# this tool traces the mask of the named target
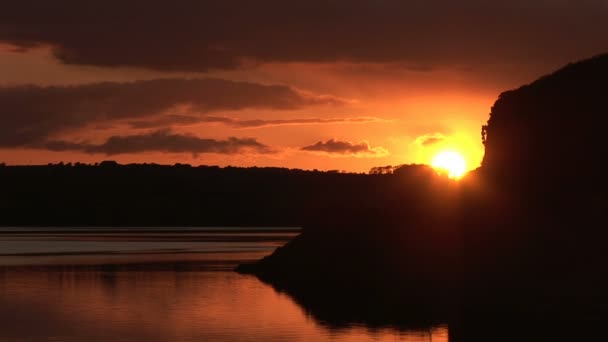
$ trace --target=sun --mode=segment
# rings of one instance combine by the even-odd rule
[[[466,164],[465,160],[460,153],[452,151],[443,151],[436,155],[432,161],[431,165],[436,169],[442,172],[446,172],[449,178],[455,179],[459,179],[465,174],[466,170]]]

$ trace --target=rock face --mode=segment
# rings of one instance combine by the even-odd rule
[[[608,188],[602,159],[608,147],[604,132],[608,118],[608,55],[601,55],[563,68],[528,85],[502,94],[492,108],[488,122],[482,132],[486,150],[482,166],[461,199],[463,207],[462,233],[464,282],[460,292],[460,313],[453,319],[460,320],[465,336],[484,324],[491,329],[500,330],[495,323],[483,322],[484,318],[514,326],[526,322],[529,330],[553,330],[559,336],[563,329],[571,328],[570,334],[582,325],[589,326],[594,319],[601,321],[608,317],[608,298],[604,290],[608,287],[608,273],[605,267],[608,257],[605,246],[608,236],[605,223],[608,219]]]
[[[467,248],[471,254],[470,261],[491,256],[502,261],[496,267],[506,267],[509,263],[514,273],[505,275],[550,287],[549,279],[558,279],[574,270],[569,277],[580,282],[603,283],[604,272],[596,272],[608,258],[608,254],[603,252],[608,233],[603,227],[608,217],[608,183],[603,160],[608,150],[608,141],[605,134],[608,122],[608,55],[601,55],[590,59],[569,65],[528,85],[502,94],[493,106],[488,123],[483,129],[486,150],[479,176],[483,179],[487,200],[476,200],[469,197],[463,199],[470,210],[467,214],[468,227],[463,227],[467,242],[475,247]],[[493,214],[481,218],[479,207]],[[568,284],[570,293],[578,290],[574,284]],[[492,247],[489,251],[480,246],[485,245]],[[493,273],[487,270],[482,275]]]
[[[551,182],[579,182],[594,178],[603,178],[605,172],[602,161],[608,148],[608,141],[605,134],[608,121],[608,55],[601,55],[594,58],[573,64],[521,88],[503,93],[493,106],[488,123],[485,127],[485,155],[482,166],[484,173],[502,183],[508,184],[514,181],[544,184]]]

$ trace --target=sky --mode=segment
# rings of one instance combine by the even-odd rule
[[[498,95],[575,61],[608,52],[608,0],[513,1],[449,0],[404,1],[400,0],[216,0],[131,1],[23,0],[6,3],[0,13],[0,160],[9,164],[36,164],[114,160],[124,163],[261,166],[364,172],[375,166],[430,162],[440,151],[453,150],[463,154],[469,169],[478,167],[482,159],[481,129]]]

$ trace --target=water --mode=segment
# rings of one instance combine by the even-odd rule
[[[448,341],[447,328],[441,327],[419,331],[405,331],[394,328],[368,328],[358,325],[335,328],[319,323],[309,316],[288,296],[250,276],[235,274],[232,270],[238,263],[260,259],[299,233],[295,229],[155,228],[113,228],[101,229],[79,228],[0,228],[0,341]]]

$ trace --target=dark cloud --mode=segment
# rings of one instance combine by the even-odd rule
[[[368,142],[364,141],[360,143],[354,143],[347,141],[343,141],[335,139],[331,139],[324,142],[320,141],[312,145],[302,147],[301,150],[315,152],[321,152],[333,154],[353,155],[366,154],[364,155],[383,156],[389,153],[388,151],[382,147],[371,147]]]
[[[36,147],[53,151],[79,151],[92,154],[99,153],[109,155],[148,152],[191,153],[196,156],[201,153],[235,154],[245,152],[264,153],[273,153],[272,149],[252,138],[241,138],[231,137],[225,140],[207,139],[202,138],[192,135],[171,133],[169,130],[159,130],[143,134],[120,136],[113,136],[107,139],[104,143],[98,144],[93,144],[85,142],[80,143],[56,140],[45,142],[38,145]]]
[[[158,120],[156,127],[164,120],[168,122],[195,120],[186,116],[158,117],[170,111],[179,110],[196,114],[216,111],[235,110],[250,108],[289,110],[320,104],[338,104],[341,100],[326,96],[317,96],[303,93],[283,85],[263,85],[254,83],[229,81],[218,79],[194,79],[190,80],[170,79],[161,79],[123,83],[114,83],[110,82],[71,86],[38,87],[34,86],[0,87],[0,147],[11,147],[24,146],[45,141],[49,136],[72,129],[93,125],[105,124],[125,120]]]
[[[244,120],[227,117],[206,115],[202,116],[172,115],[165,115],[158,118],[145,120],[133,121],[129,123],[132,128],[148,128],[163,127],[177,125],[190,125],[196,123],[220,123],[235,128],[255,128],[275,126],[294,125],[327,124],[346,123],[366,123],[383,121],[383,119],[372,117],[333,118],[306,118],[284,119],[258,119]]]
[[[428,134],[420,136],[416,138],[416,142],[420,145],[424,147],[429,147],[439,143],[443,142],[447,139],[444,135],[439,133],[434,133],[436,134]]]
[[[184,115],[174,114],[169,114],[147,119],[131,121],[128,123],[130,127],[136,129],[155,128],[173,126],[185,126],[195,124],[201,122],[203,117],[199,116]]]
[[[132,66],[163,70],[184,70],[233,69],[252,62],[329,62],[339,60],[361,62],[404,62],[409,65],[424,65],[424,70],[439,65],[461,65],[533,63],[564,62],[608,50],[608,3],[604,0],[569,1],[565,0],[541,1],[520,0],[502,1],[468,0],[459,1],[445,0],[332,0],[285,1],[281,0],[218,0],[135,1],[109,0],[99,1],[63,0],[47,1],[23,0],[5,2],[0,13],[0,40],[25,49],[42,44],[52,45],[57,56],[63,63],[109,66]]]
[[[422,143],[423,146],[428,147],[426,146],[431,146],[445,140],[444,138],[436,137],[429,137],[431,138],[426,138]]]

